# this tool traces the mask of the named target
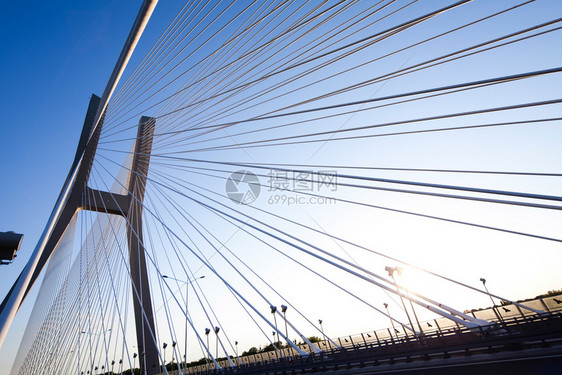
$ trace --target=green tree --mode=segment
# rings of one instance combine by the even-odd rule
[[[255,347],[251,347],[249,350],[242,353],[242,356],[257,354],[258,354],[258,349]]]

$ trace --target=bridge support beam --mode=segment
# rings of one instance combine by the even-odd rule
[[[146,265],[142,223],[143,202],[146,188],[146,177],[148,173],[155,122],[153,118],[142,117],[140,121],[131,169],[127,186],[128,193],[131,198],[127,216],[128,225],[127,232],[130,268],[133,287],[133,295],[137,337],[141,366],[141,375],[145,367],[148,374],[155,374],[160,373],[160,368],[158,354],[158,349],[156,345],[153,311]]]
[[[100,98],[93,95],[90,102],[74,162],[66,182],[74,180],[73,185],[65,197],[62,191],[58,201],[64,200],[63,205],[51,215],[56,215],[56,219],[44,234],[43,240],[38,244],[37,259],[33,264],[28,264],[16,281],[0,306],[0,325],[4,328],[8,315],[15,315],[46,264],[73,218],[79,210],[87,210],[102,213],[123,216],[127,223],[127,237],[137,338],[140,360],[141,373],[151,375],[160,373],[160,364],[155,335],[155,329],[152,304],[146,264],[142,225],[142,210],[153,139],[155,120],[149,117],[142,117],[139,123],[133,158],[124,195],[92,189],[87,186],[103,123],[103,117],[95,127],[94,118],[100,104]],[[13,308],[7,309],[11,306],[10,298],[15,304]]]
[[[111,193],[87,188],[83,191],[84,196],[83,203],[79,208],[104,213],[123,216],[127,223],[127,238],[129,253],[129,259],[138,350],[141,374],[160,374],[160,364],[158,350],[156,342],[154,320],[143,238],[143,222],[142,218],[143,204],[146,187],[146,177],[148,173],[155,123],[153,118],[142,116],[138,126],[137,136],[127,183],[125,195]]]

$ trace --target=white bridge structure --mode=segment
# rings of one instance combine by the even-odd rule
[[[349,361],[348,349],[425,344],[444,337],[512,333],[523,321],[543,329],[557,313],[555,296],[544,302],[516,302],[521,296],[501,293],[507,284],[518,286],[543,277],[541,265],[562,261],[561,208],[562,85],[560,4],[547,1],[419,1],[415,0],[345,1],[241,1],[191,0],[179,5],[145,0],[102,95],[91,97],[74,161],[33,255],[0,306],[0,346],[6,340],[11,324],[32,288],[40,288],[11,374],[122,374],[140,370],[141,374],[256,371],[255,363],[282,368],[311,359]],[[167,23],[148,22],[161,8]],[[138,44],[143,54],[128,66]],[[491,285],[493,271],[505,280]],[[524,273],[514,259],[529,263]],[[488,314],[468,311],[482,306]]]

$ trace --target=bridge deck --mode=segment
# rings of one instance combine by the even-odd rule
[[[326,373],[332,372],[352,374],[369,374],[393,372],[422,374],[426,373],[451,373],[451,367],[455,367],[455,373],[479,374],[504,372],[512,370],[519,374],[524,369],[532,369],[533,374],[562,374],[562,314],[547,314],[527,317],[514,317],[503,322],[495,322],[491,327],[476,329],[459,329],[446,332],[436,332],[418,337],[411,336],[392,341],[386,340],[376,343],[359,344],[352,347],[328,350],[320,354],[311,354],[308,358],[296,357],[285,357],[237,366],[233,368],[227,367],[220,370],[188,368],[188,374],[273,374]],[[179,373],[173,370],[170,375]]]

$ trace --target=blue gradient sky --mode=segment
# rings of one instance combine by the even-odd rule
[[[0,175],[3,181],[0,191],[0,231],[12,230],[25,235],[17,260],[11,265],[0,267],[0,295],[4,296],[25,264],[42,231],[71,164],[90,96],[93,92],[100,96],[140,6],[140,1],[87,1],[26,1],[4,2],[0,6],[0,110],[3,120],[0,126]],[[0,351],[0,374],[9,374],[10,367],[5,365],[15,354],[20,340],[14,340],[25,327],[25,320],[17,317],[9,337]],[[28,311],[29,304],[25,304],[23,312]]]
[[[29,1],[4,2],[0,8],[0,83],[0,107],[3,121],[0,127],[0,172],[3,182],[0,188],[0,231],[12,230],[26,235],[18,257],[12,265],[0,267],[0,299],[4,296],[25,264],[43,229],[72,161],[91,93],[101,94],[142,1],[55,1],[51,2]],[[25,303],[22,316],[17,318],[5,344],[0,350],[0,363],[4,363],[14,356],[19,342],[17,336],[25,327],[25,312],[29,311],[30,303]],[[560,154],[555,156],[545,170],[559,170]],[[550,61],[560,61],[561,54],[555,50],[549,50]],[[7,374],[10,368],[1,365],[0,375]],[[549,2],[560,9],[561,2]],[[515,69],[504,74],[521,72]],[[549,61],[543,68],[552,67]],[[384,89],[393,90],[392,84]],[[160,22],[160,17],[150,22]],[[553,137],[550,142],[557,143]]]

